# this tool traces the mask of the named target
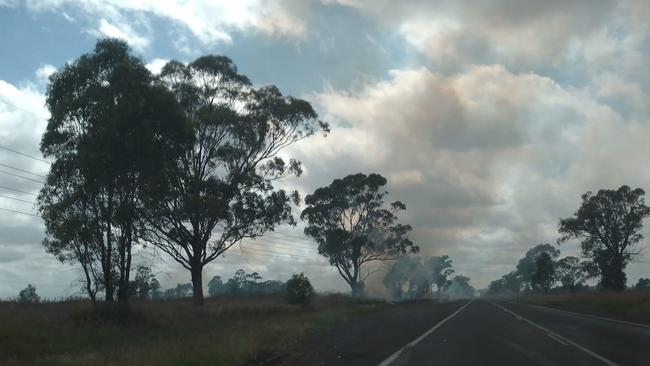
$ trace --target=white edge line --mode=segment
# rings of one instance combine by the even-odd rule
[[[564,346],[567,346],[570,345],[563,340],[557,337],[550,333],[547,333],[547,336],[552,339],[561,344]]]
[[[403,350],[409,347],[412,347],[416,345],[426,337],[432,333],[438,328],[446,322],[462,311],[467,306],[474,301],[474,298],[450,315],[439,322],[434,326],[418,337],[392,354],[377,366],[388,366],[398,359]]]
[[[588,314],[571,311],[566,310],[558,309],[548,306],[533,304],[503,300],[509,303],[520,304],[526,306],[534,307],[561,313],[565,313],[573,315],[580,317],[591,318],[613,322],[627,325],[646,328],[650,328],[650,325],[639,323],[614,319],[606,317]]]
[[[511,314],[515,316],[519,316],[522,320],[535,327],[549,334],[554,336],[571,345],[596,358],[610,366],[620,366],[612,361],[566,338],[554,332],[549,330],[542,326],[529,320],[499,304],[489,301],[492,304]]]

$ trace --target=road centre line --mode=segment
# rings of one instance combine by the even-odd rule
[[[459,313],[466,307],[475,300],[472,299],[456,311],[450,315],[439,322],[434,326],[418,337],[392,354],[377,366],[388,366],[397,360],[402,352],[406,349],[412,347],[416,345],[421,341],[432,333],[446,322],[455,316]]]
[[[536,323],[523,317],[522,316],[499,304],[495,303],[491,301],[487,301],[490,303],[498,307],[516,317],[521,320],[526,322],[531,325],[543,331],[560,339],[566,343],[571,345],[596,358],[610,366],[619,366],[618,364],[578,344]]]

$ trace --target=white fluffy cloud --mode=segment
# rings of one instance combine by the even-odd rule
[[[389,80],[369,84],[359,92],[331,91],[315,96],[325,113],[324,119],[346,122],[338,124],[327,139],[316,139],[300,146],[297,153],[308,169],[301,183],[312,189],[339,176],[359,171],[380,173],[388,177],[391,199],[403,200],[408,206],[406,221],[414,225],[414,236],[425,254],[450,254],[460,271],[471,276],[475,285],[486,286],[489,281],[510,270],[528,248],[540,242],[556,242],[558,218],[570,216],[577,207],[580,195],[588,190],[617,187],[623,184],[650,188],[650,169],[643,163],[650,151],[644,140],[650,133],[649,121],[628,121],[614,110],[581,90],[564,87],[549,78],[530,73],[513,73],[501,66],[474,66],[461,73],[445,76],[424,68],[391,71]],[[562,248],[565,253],[575,253],[578,246],[568,245]],[[639,273],[639,266],[633,265],[630,278]]]
[[[96,19],[95,28],[88,31],[94,34],[126,39],[136,50],[143,51],[150,45],[154,36],[149,26],[147,17],[151,16],[170,21],[188,32],[203,45],[211,45],[221,42],[232,42],[231,32],[250,30],[271,36],[288,37],[300,39],[306,35],[307,29],[305,19],[312,4],[311,1],[290,0],[272,1],[253,0],[237,1],[220,0],[216,1],[187,0],[86,0],[82,1],[62,0],[30,0],[25,3],[28,8],[34,11],[62,11],[68,9],[80,10],[89,20]],[[17,2],[0,3],[0,5],[17,6]],[[64,12],[67,18],[71,18],[68,12]]]

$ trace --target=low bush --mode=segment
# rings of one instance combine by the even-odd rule
[[[294,274],[291,279],[288,280],[286,285],[287,293],[287,301],[291,304],[295,304],[306,305],[310,303],[311,299],[314,295],[314,290],[308,278],[302,273],[299,274]]]

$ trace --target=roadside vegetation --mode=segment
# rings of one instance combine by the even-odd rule
[[[298,340],[349,319],[385,309],[391,306],[384,302],[364,299],[356,299],[341,295],[322,295],[311,298],[310,305],[290,305],[283,294],[245,296],[219,296],[206,299],[204,307],[193,307],[191,298],[159,301],[131,300],[129,314],[121,314],[121,321],[110,321],[97,316],[90,301],[84,300],[23,304],[13,301],[0,303],[0,360],[3,365],[35,364],[48,365],[238,365],[253,364],[280,356]]]

